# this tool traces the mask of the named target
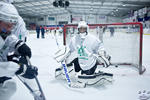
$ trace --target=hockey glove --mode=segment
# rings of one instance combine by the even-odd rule
[[[22,45],[18,47],[18,51],[20,55],[25,56],[29,56],[27,57],[31,58],[31,50],[26,44],[22,44]]]
[[[12,61],[19,64],[19,58],[20,56],[16,54],[12,53],[14,54],[9,54],[7,55],[7,59],[8,61]]]
[[[110,65],[110,61],[111,57],[108,55],[107,55],[105,51],[102,51],[98,53],[98,58],[97,56],[98,62],[101,62],[102,63],[104,67],[109,67]]]
[[[98,53],[98,56],[97,54],[93,54],[91,53],[86,49],[84,49],[85,51],[88,55],[89,56],[93,56],[97,59],[100,64],[102,63],[104,67],[108,67],[110,64],[110,56],[106,55],[106,52],[104,50],[100,50]]]
[[[24,64],[28,65],[28,63],[24,56],[22,56],[15,54],[9,54],[8,56],[7,54],[7,59],[8,61],[12,61],[20,65]]]
[[[24,78],[31,79],[35,78],[38,74],[38,68],[37,67],[24,64],[22,64],[19,69],[15,74],[18,75],[20,75],[24,77]]]

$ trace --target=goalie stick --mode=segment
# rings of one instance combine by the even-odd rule
[[[32,94],[34,96],[34,100],[46,100],[45,96],[39,82],[37,77],[35,75],[35,80],[38,86],[39,90],[41,93],[41,97],[37,97],[33,90],[19,75],[17,75],[18,79],[25,85],[28,90],[29,88],[29,90]],[[26,59],[28,63],[28,65],[31,65],[31,63],[29,59],[30,58],[26,56]]]
[[[69,76],[68,73],[66,66],[66,64],[62,62],[61,63],[62,65],[64,70],[67,82],[69,87],[71,87],[71,81]]]
[[[67,82],[69,87],[76,88],[85,88],[86,86],[86,84],[84,83],[71,82],[71,80],[69,76],[65,62],[64,61],[60,63],[62,64],[65,75]]]

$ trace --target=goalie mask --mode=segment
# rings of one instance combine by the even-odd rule
[[[85,38],[85,37],[88,33],[88,28],[89,28],[86,22],[85,21],[81,21],[78,23],[78,27],[76,28],[78,28],[78,32],[81,38]]]
[[[0,2],[0,35],[4,38],[5,38],[9,35],[10,35],[12,30],[15,26],[18,20],[18,17],[19,15],[15,7],[11,4],[6,3],[2,2]]]

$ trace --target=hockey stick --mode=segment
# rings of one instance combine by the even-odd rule
[[[86,84],[85,83],[81,84],[83,83],[76,83],[78,82],[75,83],[71,82],[71,80],[69,76],[65,62],[64,61],[60,63],[62,64],[64,70],[67,82],[69,87],[76,88],[85,88],[86,86]]]
[[[34,96],[34,100],[45,100],[47,99],[41,98],[37,98],[36,95],[31,87],[18,75],[17,76],[18,78],[26,87],[32,94]]]
[[[36,75],[35,78],[35,79],[38,86],[39,90],[41,93],[43,100],[46,100],[45,96],[40,84],[38,79]],[[28,56],[26,56],[26,58],[28,62],[29,65],[32,65]]]
[[[38,97],[35,93],[35,91],[22,79],[18,74],[17,76],[18,78],[26,87],[32,94],[34,96],[34,100],[46,100],[43,92],[37,77],[35,75],[35,80],[39,89],[39,90],[41,93],[41,97]],[[27,63],[28,61],[27,66],[32,64],[31,63],[31,61],[30,63],[29,57],[26,57]]]
[[[67,82],[69,87],[71,87],[71,81],[69,76],[68,73],[66,65],[64,62],[61,62],[62,65],[64,70]]]

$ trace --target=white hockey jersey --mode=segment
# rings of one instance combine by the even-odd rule
[[[73,52],[75,51],[77,54],[79,60],[79,64],[83,71],[84,70],[88,70],[92,68],[96,63],[96,59],[93,55],[92,57],[92,54],[96,54],[99,52],[97,51],[104,50],[104,47],[102,42],[94,36],[89,34],[84,37],[86,38],[81,38],[79,34],[76,34],[71,40],[70,45],[69,43],[69,47],[72,53]]]
[[[1,77],[5,76],[10,77],[16,74],[14,73],[19,69],[19,65],[11,61],[7,61],[7,56],[8,52],[10,52],[15,51],[15,47],[16,43],[20,40],[14,35],[13,34],[9,35],[4,41],[3,39],[0,35],[0,77]]]

